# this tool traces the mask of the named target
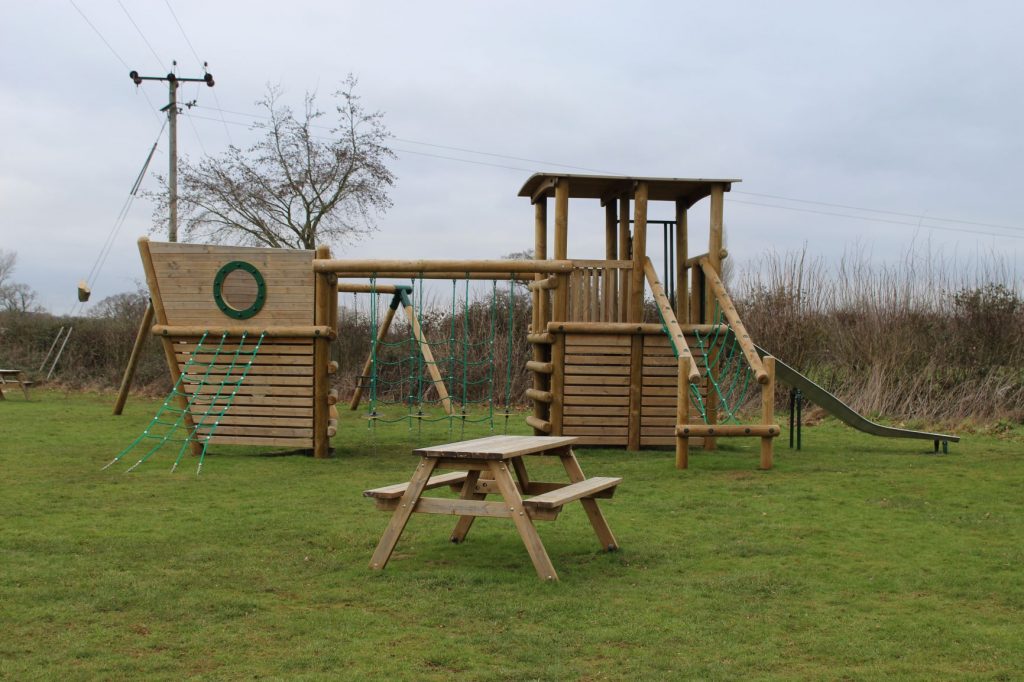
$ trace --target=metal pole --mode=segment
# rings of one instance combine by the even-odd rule
[[[63,334],[65,328],[63,325],[59,330],[40,366],[38,371],[42,372]],[[936,440],[936,452],[938,447],[938,443]]]
[[[70,337],[73,327],[69,327],[63,342],[53,362],[47,375],[46,380],[49,381],[52,376]]]

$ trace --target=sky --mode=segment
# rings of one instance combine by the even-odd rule
[[[252,143],[254,114],[268,84],[280,84],[286,102],[299,105],[306,91],[316,91],[324,103],[350,72],[358,77],[363,105],[383,112],[395,152],[393,203],[370,238],[334,250],[336,256],[358,258],[494,258],[533,247],[532,208],[516,193],[532,172],[557,171],[675,177],[742,178],[726,196],[726,241],[736,266],[753,263],[761,253],[799,250],[830,260],[855,251],[881,263],[921,247],[957,263],[997,257],[1015,273],[1024,273],[1024,195],[1019,186],[1024,156],[1024,54],[1019,41],[1024,5],[1017,2],[574,2],[429,2],[114,0],[43,0],[32,3],[4,3],[0,33],[0,249],[18,252],[15,280],[33,286],[47,310],[63,314],[74,308],[76,282],[89,276],[110,238],[109,255],[93,278],[93,301],[134,288],[143,277],[135,240],[151,230],[152,205],[137,198],[116,234],[112,230],[150,147],[158,139],[167,93],[163,83],[132,84],[127,71],[163,76],[177,59],[178,76],[200,76],[206,60],[217,86],[184,86],[181,98],[198,102],[179,121],[179,152],[195,159]],[[570,257],[599,257],[603,252],[603,214],[596,204],[571,209]],[[707,213],[706,201],[693,208],[691,226],[698,251]],[[166,133],[160,140],[150,172],[167,173]],[[649,218],[671,219],[671,207],[654,205]],[[660,239],[652,239],[653,256],[660,259]],[[157,187],[150,174],[142,188]]]

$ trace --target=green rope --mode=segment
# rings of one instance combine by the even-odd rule
[[[175,471],[189,444],[203,442],[196,474],[201,472],[207,450],[221,419],[230,408],[241,384],[245,380],[266,335],[261,333],[258,341],[248,353],[240,375],[232,377],[248,335],[243,333],[231,361],[215,385],[211,379],[214,368],[226,366],[218,361],[228,337],[227,331],[223,333],[216,348],[207,351],[205,345],[209,332],[205,331],[191,352],[171,391],[146,429],[102,469],[110,468],[146,439],[157,441],[126,473],[137,468],[168,443],[181,443],[171,470]],[[178,415],[173,422],[164,420],[163,414],[169,413]],[[182,399],[185,404],[182,408],[171,407],[175,399]],[[211,395],[203,389],[214,384],[217,390]],[[203,366],[205,370],[200,378],[193,370]],[[197,359],[212,352],[212,359],[201,361]],[[191,417],[194,424],[190,427],[185,424],[186,416]],[[226,386],[232,386],[229,396],[223,395]],[[205,407],[205,411],[196,417],[197,407]],[[179,429],[185,432],[183,437],[174,437]],[[186,385],[193,385],[191,389],[183,390]],[[217,405],[223,396],[223,405]],[[209,429],[201,434],[200,429]]]

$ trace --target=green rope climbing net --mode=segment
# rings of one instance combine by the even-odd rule
[[[157,441],[126,471],[131,472],[169,443],[179,444],[177,455],[171,468],[172,472],[176,470],[190,444],[201,444],[201,449],[196,474],[201,472],[209,443],[222,418],[230,408],[258,353],[265,337],[262,333],[253,344],[246,332],[242,334],[233,350],[226,350],[229,336],[225,332],[215,344],[206,342],[209,336],[208,330],[202,336],[192,351],[173,387],[147,428],[128,446],[102,469],[110,468],[144,442]]]
[[[694,356],[707,381],[708,392],[716,397],[718,412],[718,423],[739,423],[738,413],[747,398],[753,372],[747,363],[735,333],[723,320],[722,313],[716,301],[711,330],[703,334],[697,329],[694,333],[697,343]],[[704,423],[708,423],[708,406],[697,384],[688,383],[692,402]],[[678,360],[679,352],[659,308],[659,316],[663,329],[670,339],[674,355]]]
[[[406,423],[410,430],[422,428],[423,423],[446,422],[450,432],[454,432],[457,424],[463,435],[468,424],[485,424],[494,432],[497,419],[504,418],[503,431],[507,432],[511,409],[514,356],[515,293],[513,280],[508,279],[506,295],[499,295],[499,281],[492,279],[485,299],[471,296],[470,280],[451,280],[450,306],[445,311],[431,310],[429,323],[421,324],[419,338],[414,334],[410,323],[404,334],[394,333],[390,339],[378,340],[381,301],[375,276],[370,282],[371,298],[369,314],[370,346],[370,373],[363,379],[368,395],[368,428],[375,429],[378,425]],[[412,282],[410,299],[419,315],[425,311],[425,279],[421,276]],[[499,302],[503,301],[507,307],[506,340],[498,342]],[[503,354],[505,370],[503,393],[496,395],[498,357]],[[439,383],[448,391],[448,399],[442,398]]]

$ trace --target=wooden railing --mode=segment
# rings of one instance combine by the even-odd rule
[[[738,342],[743,353],[759,384],[763,385],[769,382],[769,374],[764,367],[762,362],[746,329],[741,321],[733,303],[718,275],[707,258],[701,258],[700,263],[707,284],[724,315]]]
[[[627,302],[629,301],[631,261],[619,260],[573,260],[573,268],[570,274],[567,322],[628,322]]]

